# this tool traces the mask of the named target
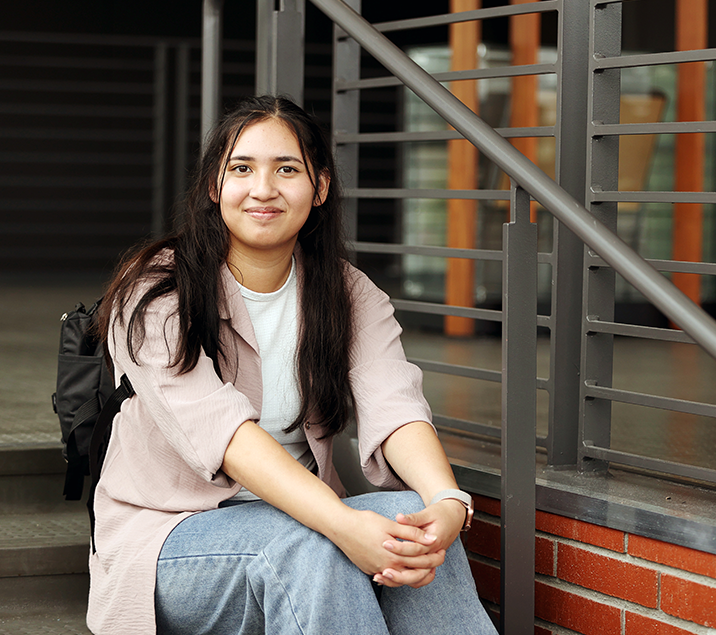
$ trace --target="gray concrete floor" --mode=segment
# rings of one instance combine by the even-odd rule
[[[89,635],[85,620],[89,578],[88,574],[74,575],[40,576],[24,578],[0,578],[0,635],[49,635],[53,634],[74,635]]]
[[[59,431],[56,417],[51,408],[51,395],[54,390],[60,317],[80,300],[89,306],[101,293],[101,285],[85,283],[52,285],[0,284],[0,444],[59,443]],[[615,348],[614,387],[697,401],[715,402],[716,362],[693,345],[642,341],[629,338],[617,338]],[[619,450],[640,452],[657,458],[672,459],[709,467],[716,467],[716,423],[713,419],[621,404],[613,404],[612,446]],[[463,419],[480,421],[498,427],[500,423],[500,384],[426,372],[424,388],[434,412]],[[497,370],[501,369],[501,344],[498,338],[448,339],[437,333],[405,332],[404,345],[409,356]],[[543,435],[547,432],[548,397],[541,390],[538,394],[538,432]],[[547,339],[540,339],[538,353],[538,376],[547,377],[549,373],[549,351]]]

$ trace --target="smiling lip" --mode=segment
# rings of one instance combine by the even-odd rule
[[[253,207],[245,210],[245,214],[246,213],[253,218],[261,220],[265,220],[270,219],[276,217],[282,213],[282,210],[272,207]]]

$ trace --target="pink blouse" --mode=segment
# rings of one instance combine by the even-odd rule
[[[157,559],[165,538],[180,521],[196,512],[214,509],[242,488],[220,470],[225,452],[238,427],[247,420],[260,421],[262,397],[260,359],[253,329],[239,288],[226,265],[221,273],[229,311],[222,315],[221,336],[226,355],[221,364],[222,380],[217,376],[211,359],[202,354],[195,369],[183,375],[168,367],[177,340],[178,322],[174,295],[155,300],[147,309],[145,340],[138,353],[138,365],[131,361],[126,346],[126,330],[116,324],[109,341],[117,379],[126,372],[138,395],[124,402],[114,421],[112,435],[95,498],[96,526],[96,553],[90,555],[91,584],[87,622],[95,635],[149,635],[155,633],[154,592]],[[405,486],[394,476],[383,456],[380,444],[398,428],[413,421],[431,421],[431,412],[422,392],[422,372],[406,360],[399,337],[401,332],[388,297],[363,274],[349,265],[347,273],[354,303],[355,335],[350,357],[350,380],[354,398],[362,470],[370,482],[383,488],[400,489]],[[345,493],[332,462],[332,438],[321,439],[321,425],[313,425],[310,416],[305,424],[306,437],[316,459],[319,477],[343,497]],[[300,290],[302,264],[297,252]]]

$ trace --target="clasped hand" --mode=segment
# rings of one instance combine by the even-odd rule
[[[398,514],[394,522],[371,511],[354,511],[358,516],[347,526],[360,528],[359,533],[353,530],[336,537],[336,543],[354,564],[380,584],[391,587],[407,585],[416,588],[427,585],[434,579],[437,567],[444,562],[446,550],[458,536],[465,518],[465,509],[458,501],[446,499],[413,514]]]

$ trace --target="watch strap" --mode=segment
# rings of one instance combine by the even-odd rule
[[[447,489],[439,492],[431,499],[430,503],[431,505],[445,499],[453,499],[462,503],[466,510],[466,514],[465,521],[462,528],[462,531],[467,531],[471,526],[474,510],[474,506],[472,496],[467,493],[457,489]]]

